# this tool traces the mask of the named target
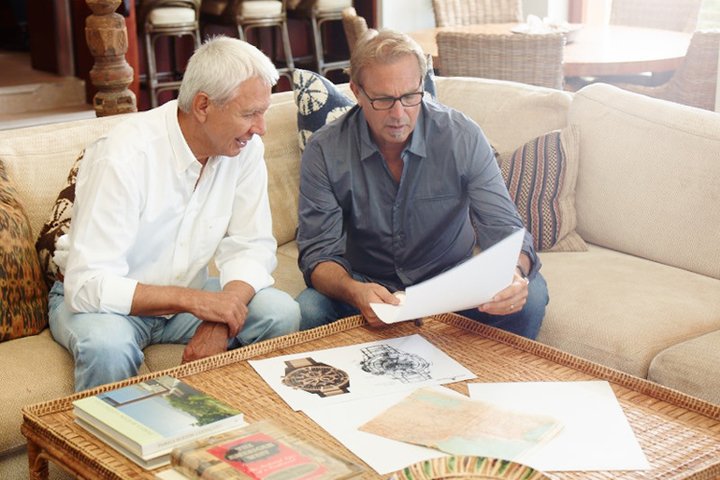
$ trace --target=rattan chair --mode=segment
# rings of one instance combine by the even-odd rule
[[[495,23],[506,23],[521,22],[523,18],[521,0],[433,0],[433,8],[437,27],[474,24]]]
[[[349,67],[349,58],[341,58],[328,61],[328,45],[324,42],[323,27],[327,22],[342,21],[342,13],[344,9],[353,6],[353,0],[290,0],[288,4],[288,15],[292,18],[296,18],[309,21],[312,29],[314,54],[317,72],[323,75],[332,70],[342,70]],[[325,35],[326,39],[333,38],[329,35]]]
[[[364,33],[368,31],[368,26],[364,17],[357,15],[355,8],[349,7],[342,10],[342,22],[350,53],[352,54],[356,43],[362,37]]]
[[[618,84],[621,88],[654,97],[708,110],[715,110],[717,81],[718,77],[718,57],[720,50],[720,30],[713,31],[699,31],[694,33],[684,61],[668,82],[662,85],[653,87],[630,84]]]
[[[440,74],[444,76],[468,76],[513,81],[540,86],[561,89],[563,85],[563,71],[562,67],[565,36],[560,33],[524,35],[500,34],[486,34],[451,32],[438,32],[437,39],[440,69]]]
[[[200,43],[199,16],[200,0],[144,0],[139,6],[139,22],[143,30],[146,58],[146,83],[152,108],[158,107],[158,94],[163,91],[179,90],[181,82],[182,73],[176,65],[176,60],[174,56],[170,56],[171,66],[171,71],[159,72],[155,52],[156,40],[161,37],[174,37],[189,36],[193,37],[194,47],[199,47]]]
[[[284,59],[277,66],[277,60],[273,59],[281,75],[286,75],[291,82],[294,64],[288,32],[287,19],[286,0],[202,0],[201,17],[203,24],[215,24],[236,26],[239,38],[247,41],[249,31],[253,29],[268,28],[273,29],[271,52],[270,57],[274,57],[276,50],[275,45],[276,29],[280,29]],[[263,38],[258,34],[257,39]]]
[[[634,26],[688,32],[693,32],[697,25],[702,0],[612,0],[610,20],[611,24]]]

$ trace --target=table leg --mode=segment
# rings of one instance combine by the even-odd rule
[[[49,475],[47,458],[42,453],[42,448],[34,442],[28,439],[27,446],[27,454],[29,465],[29,478],[32,480],[47,480]]]

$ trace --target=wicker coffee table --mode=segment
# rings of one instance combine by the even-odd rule
[[[182,377],[184,381],[241,409],[249,422],[270,417],[291,426],[310,439],[362,465],[361,461],[301,412],[294,412],[255,372],[246,360],[381,340],[418,333],[474,372],[478,378],[470,381],[497,382],[524,381],[574,381],[600,379],[609,381],[652,467],[651,471],[605,472],[549,472],[548,476],[559,479],[693,479],[714,480],[720,478],[720,407],[617,371],[584,360],[541,344],[474,322],[453,313],[427,318],[421,326],[406,322],[382,328],[369,328],[360,317],[351,317],[323,327],[263,342],[168,370],[113,384],[114,388],[165,374]],[[78,477],[112,479],[153,479],[155,472],[143,470],[75,424],[71,401],[109,389],[109,385],[57,400],[24,407],[22,432],[27,437],[31,479],[47,478],[49,460]],[[447,385],[467,395],[466,381]],[[369,468],[362,478],[382,478]]]

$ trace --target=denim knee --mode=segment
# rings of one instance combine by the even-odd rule
[[[288,293],[272,288],[266,288],[257,292],[248,306],[248,314],[245,324],[237,337],[238,341],[243,345],[296,332],[299,328],[301,316],[298,304]]]
[[[295,298],[300,306],[301,316],[300,330],[305,330],[331,323],[343,317],[359,314],[359,310],[351,305],[338,301],[332,299],[312,288],[307,288]]]

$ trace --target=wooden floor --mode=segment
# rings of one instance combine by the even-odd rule
[[[86,102],[83,81],[74,77],[62,77],[54,74],[33,69],[29,52],[10,51],[0,50],[0,130],[67,121],[95,116],[91,105]]]

